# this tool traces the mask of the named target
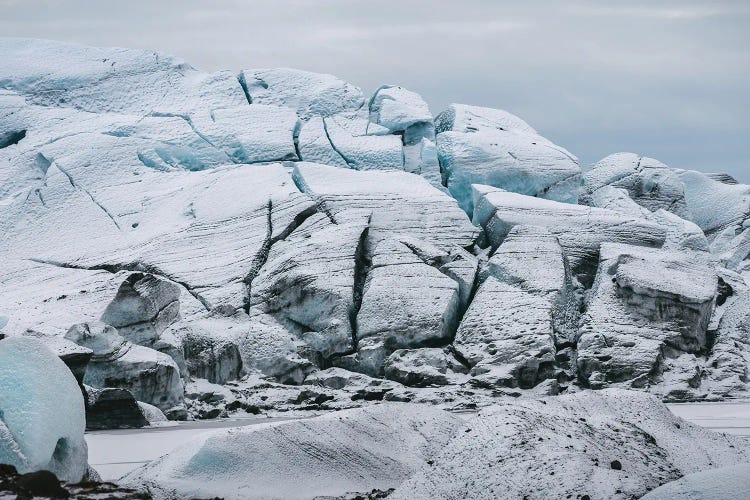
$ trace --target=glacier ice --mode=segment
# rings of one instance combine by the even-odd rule
[[[79,378],[103,391],[126,391],[172,416],[204,416],[305,407],[322,411],[360,405],[372,400],[413,401],[466,408],[488,403],[495,394],[534,395],[574,392],[584,387],[626,386],[675,400],[736,397],[747,392],[746,322],[742,313],[750,275],[750,188],[727,176],[672,169],[656,160],[625,152],[608,156],[583,174],[575,156],[545,138],[520,118],[501,110],[454,104],[434,118],[423,97],[399,85],[384,85],[370,95],[334,76],[282,68],[202,73],[177,58],[152,52],[23,39],[1,40],[0,83],[0,309],[1,335],[33,337],[51,347]],[[613,263],[606,251],[616,247],[636,264]]]
[[[520,119],[503,111],[455,104],[436,118],[437,134],[436,143],[445,185],[466,212],[471,214],[473,210],[471,184],[483,184],[523,194],[564,202],[573,203],[577,201],[581,172],[577,158],[565,150],[539,135]]]
[[[582,198],[594,196],[598,190],[608,186],[625,189],[632,200],[651,211],[664,209],[684,218],[690,217],[685,197],[685,188],[677,173],[662,163],[654,159],[637,155],[632,153],[616,153],[601,160],[583,175],[583,189]]]

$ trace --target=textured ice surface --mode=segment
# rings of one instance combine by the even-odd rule
[[[484,184],[523,194],[572,203],[577,201],[581,173],[577,158],[564,149],[541,137],[522,120],[504,111],[457,104],[453,105],[436,118],[438,155],[446,184],[450,192],[459,202],[462,208],[471,214],[473,209],[471,184]]]
[[[178,58],[144,50],[117,48],[98,48],[69,43],[35,39],[3,38],[0,42],[0,50],[4,55],[0,65],[0,87],[16,91],[28,97],[30,101],[47,106],[65,106],[93,112],[130,112],[144,114],[152,112],[182,113],[198,107],[213,108],[236,106],[247,102],[236,77],[230,71],[210,74],[200,72]]]
[[[295,166],[294,178],[302,190],[309,195],[338,222],[357,221],[369,221],[368,248],[372,249],[382,240],[395,235],[411,236],[431,243],[441,248],[449,248],[453,246],[467,247],[472,245],[478,231],[458,207],[456,201],[432,186],[421,177],[403,172],[360,172],[314,164],[300,163]]]
[[[499,245],[514,226],[521,224],[535,225],[547,228],[552,234],[556,235],[569,260],[572,271],[586,284],[591,283],[598,258],[600,244],[604,242],[614,242],[648,246],[662,246],[666,237],[666,230],[657,224],[641,218],[604,209],[556,202],[480,186],[475,189],[476,202],[473,217],[474,223],[482,226],[485,230],[488,242],[494,246]]]
[[[705,430],[676,417],[654,397],[630,391],[607,390],[599,392],[587,392],[537,400],[521,400],[499,404],[484,410],[466,422],[466,431],[458,433],[457,437],[392,494],[393,499],[436,498],[460,499],[527,498],[531,499],[579,497],[623,499],[637,498],[660,485],[697,471],[747,462],[750,458],[746,443],[738,439]]]
[[[660,382],[666,364],[683,353],[699,353],[707,348],[706,330],[709,324],[718,282],[717,274],[705,259],[657,249],[607,243],[602,245],[600,264],[587,309],[582,322],[578,344],[578,370],[581,381],[597,388],[615,383],[622,383],[629,387],[643,388]],[[697,373],[691,369],[685,385],[696,386],[701,380],[690,381]]]
[[[729,184],[716,180],[710,176],[701,172],[689,171],[678,171],[679,178],[684,183],[686,202],[691,215],[691,219],[710,237],[727,228],[737,229],[747,226],[746,222],[750,213],[750,186],[743,184]]]
[[[346,110],[361,108],[364,104],[364,97],[360,89],[331,75],[286,68],[266,69],[243,70],[239,76],[249,100],[255,104],[267,104],[292,108],[302,119],[308,119],[313,116],[327,117]]]
[[[146,486],[155,498],[220,496],[227,499],[260,499],[271,498],[306,499],[319,496],[338,496],[350,492],[368,492],[375,488],[384,490],[398,485],[446,445],[461,426],[461,419],[447,412],[420,405],[384,404],[369,408],[344,411],[306,420],[286,422],[219,431],[196,438],[163,457],[124,477],[124,483],[136,486]]]
[[[402,135],[404,145],[416,144],[424,138],[429,139],[434,139],[434,131],[433,118],[426,102],[419,95],[400,86],[385,85],[380,87],[374,94],[369,103],[370,121],[387,129],[392,133]]]
[[[480,276],[481,283],[471,304],[458,329],[454,344],[455,348],[470,365],[476,382],[486,385],[531,388],[544,379],[556,378],[558,371],[555,366],[556,346],[570,346],[576,334],[578,302],[575,289],[563,251],[556,237],[543,227],[519,225],[512,229],[503,243],[485,265]]]
[[[657,160],[630,153],[616,153],[601,160],[583,175],[583,187],[582,200],[595,196],[597,191],[608,186],[625,189],[632,200],[651,211],[664,209],[684,218],[689,218],[690,214],[685,199],[685,187],[676,172]]]
[[[81,390],[69,369],[59,358],[38,339],[26,337],[13,337],[0,341],[0,463],[12,464],[22,473],[39,470],[50,470],[62,479],[74,482],[81,481],[87,469],[87,446],[84,440],[85,420],[84,403]]]

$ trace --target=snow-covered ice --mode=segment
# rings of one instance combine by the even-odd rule
[[[125,484],[146,487],[156,498],[220,496],[227,499],[295,498],[304,499],[320,496],[336,496],[351,492],[368,492],[375,488],[388,489],[402,482],[447,444],[462,425],[462,420],[444,411],[427,407],[398,404],[382,404],[370,408],[344,411],[311,419],[245,427],[216,432],[196,438],[165,456],[131,473],[123,479]]]

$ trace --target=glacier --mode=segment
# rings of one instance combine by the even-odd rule
[[[507,111],[457,103],[435,113],[417,92],[396,84],[381,85],[371,96],[335,76],[287,68],[202,72],[177,57],[142,50],[92,47],[47,40],[0,38],[0,348],[29,363],[1,365],[2,397],[18,397],[8,384],[29,383],[31,416],[15,420],[10,409],[0,413],[2,458],[23,471],[48,467],[71,482],[87,475],[82,429],[131,428],[171,420],[344,411],[383,412],[389,421],[407,418],[397,404],[449,421],[442,411],[488,411],[500,422],[506,412],[538,415],[545,404],[567,419],[570,404],[606,408],[616,421],[632,406],[661,408],[659,401],[712,401],[748,397],[750,353],[750,187],[726,175],[678,169],[637,153],[615,152],[590,167]],[[391,481],[347,485],[333,494],[406,485],[392,495],[452,495],[410,464],[383,472]],[[46,420],[46,405],[72,393],[66,419],[74,430]],[[666,475],[648,476],[649,488],[699,470],[665,461]],[[34,424],[49,430],[32,442],[17,438],[18,427]],[[451,451],[439,463],[447,478],[466,458]],[[66,388],[55,391],[31,383],[50,376]],[[52,458],[57,440],[67,442],[66,460]],[[153,475],[182,483],[166,466]],[[242,435],[253,442],[273,429]],[[153,478],[154,493],[166,487]],[[628,482],[631,494],[646,494]],[[711,450],[727,450],[713,440]]]

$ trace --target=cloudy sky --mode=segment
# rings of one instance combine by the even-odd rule
[[[501,108],[520,115],[543,134],[579,156],[583,164],[590,164],[613,151],[631,151],[656,158],[674,167],[729,172],[750,183],[750,2],[746,0],[650,0],[533,0],[524,2],[497,0],[255,0],[169,1],[133,0],[121,2],[73,0],[0,0],[0,35],[29,36],[74,41],[93,45],[149,48],[178,55],[204,70],[287,66],[336,74],[370,92],[383,83],[398,83],[422,94],[436,114],[452,101]]]

